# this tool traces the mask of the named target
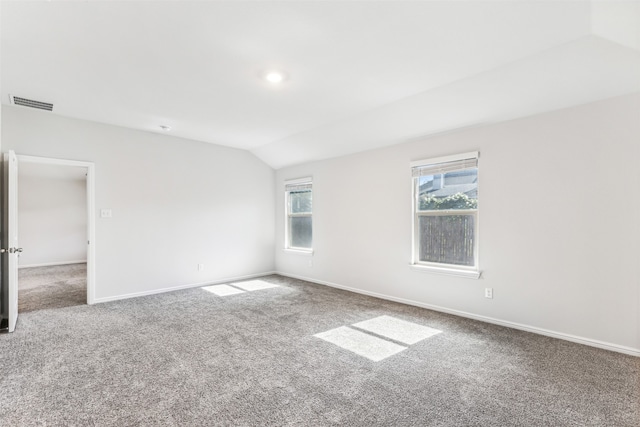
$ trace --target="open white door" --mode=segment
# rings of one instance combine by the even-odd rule
[[[6,214],[4,247],[2,250],[4,256],[8,258],[6,265],[7,291],[7,306],[8,324],[9,332],[13,332],[17,323],[18,311],[18,259],[19,253],[23,251],[18,244],[18,226],[17,222],[18,216],[17,201],[18,181],[18,162],[14,151],[10,151],[4,154],[4,168],[5,174],[4,178],[5,192],[5,216]]]

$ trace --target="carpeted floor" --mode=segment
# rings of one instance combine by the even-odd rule
[[[86,263],[28,268],[19,269],[18,281],[19,291],[18,304],[19,302],[18,313],[25,313],[37,310],[67,307],[86,304],[87,300],[86,288],[87,284],[87,274]]]
[[[0,426],[42,425],[113,426],[147,425],[196,426],[212,425],[265,426],[617,426],[640,426],[640,359],[580,345],[277,276],[269,276],[261,280],[278,287],[236,286],[206,290],[199,288],[90,306],[82,305],[21,313],[16,333],[0,335]],[[377,362],[322,338],[349,339],[368,328],[382,332],[368,335],[370,341],[397,332],[377,329],[379,321],[391,318],[417,333],[427,331],[428,338],[402,345],[403,349]],[[399,335],[386,341],[397,346],[406,339]]]

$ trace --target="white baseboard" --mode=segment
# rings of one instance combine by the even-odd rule
[[[186,289],[205,286],[227,283],[241,280],[245,280],[275,274],[275,271],[266,272],[242,276],[239,276],[211,281],[181,285],[168,288],[137,292],[133,293],[113,296],[94,299],[93,304],[101,303],[126,299],[152,295]]]
[[[405,304],[476,320],[542,335],[585,345],[630,355],[640,357],[640,349],[618,345],[588,338],[573,335],[503,320],[447,308],[410,300],[377,293],[310,278],[290,274],[282,272],[275,272],[279,275],[345,290],[356,293]]]
[[[18,267],[19,269],[24,268],[32,268],[37,267],[54,266],[63,265],[78,264],[87,263],[87,260],[76,260],[72,261],[63,261],[59,262],[41,263],[37,264],[19,265]]]

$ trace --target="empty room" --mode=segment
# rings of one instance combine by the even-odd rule
[[[18,176],[20,187],[18,203],[18,231],[20,246],[30,248],[27,252],[20,253],[18,276],[18,311],[22,313],[47,308],[86,304],[87,219],[86,204],[86,172],[84,168],[22,162]]]
[[[1,1],[0,6],[0,150],[2,154],[0,378],[0,426],[639,426],[640,418],[640,2],[611,0],[505,1],[141,1]]]

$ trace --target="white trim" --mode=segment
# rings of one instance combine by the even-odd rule
[[[433,164],[452,162],[460,160],[479,158],[479,154],[478,150],[473,152],[463,153],[452,155],[426,159],[418,160],[410,162],[410,168],[422,166],[429,164]]]
[[[313,250],[296,249],[290,248],[285,248],[282,250],[286,253],[296,255],[309,256],[313,256],[314,252]]]
[[[138,292],[107,297],[97,298],[94,299],[94,303],[102,303],[146,296],[181,290],[219,284],[224,284],[241,280],[251,279],[276,274],[275,270],[274,271],[234,277],[211,281],[196,283],[181,285],[168,288],[158,289]]]
[[[35,163],[53,165],[81,167],[87,168],[86,190],[87,192],[87,280],[87,304],[91,305],[95,303],[96,274],[95,259],[96,236],[95,225],[95,164],[91,162],[42,157],[23,155],[17,155],[18,162]]]
[[[18,161],[26,163],[33,163],[53,165],[70,166],[83,167],[87,167],[94,164],[90,162],[62,159],[41,157],[25,155],[17,155]]]
[[[418,264],[409,264],[410,268],[427,273],[432,273],[445,275],[456,276],[474,279],[479,279],[481,275],[481,271],[439,267],[435,266]]]
[[[95,165],[91,162],[88,167],[87,178],[87,194],[88,226],[87,276],[87,303],[90,305],[95,303],[96,275],[96,259],[95,255],[96,247],[95,214],[96,213],[95,200],[96,196],[95,191]]]
[[[55,262],[43,263],[33,264],[23,265],[19,265],[18,269],[27,268],[43,267],[52,266],[67,265],[78,264],[87,263],[87,260],[75,260],[73,261],[65,261]]]
[[[625,354],[633,356],[640,357],[640,348],[634,348],[606,342],[569,334],[554,331],[527,325],[475,314],[420,302],[368,291],[319,280],[285,273],[278,271],[276,274],[283,276],[318,284],[332,287],[382,299],[396,302],[463,317],[501,326],[533,333],[598,348]]]
[[[305,177],[301,178],[287,180],[284,180],[285,187],[287,185],[299,184],[308,183],[312,183],[313,179],[312,177]]]

